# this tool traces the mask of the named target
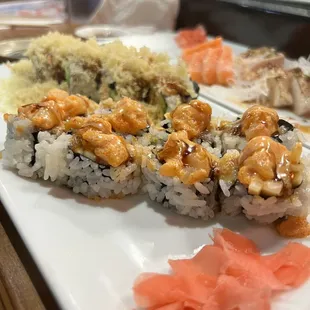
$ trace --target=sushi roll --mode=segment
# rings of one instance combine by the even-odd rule
[[[145,179],[145,184],[144,189],[149,195],[151,199],[156,201],[166,207],[175,211],[180,214],[202,219],[206,220],[214,217],[219,208],[217,197],[217,190],[218,184],[216,175],[218,162],[218,158],[214,155],[215,151],[210,144],[202,143],[201,134],[206,134],[210,129],[211,116],[212,110],[209,105],[198,100],[194,100],[187,104],[180,105],[167,116],[167,120],[163,122],[165,129],[168,134],[167,141],[161,140],[155,145],[150,147],[149,151],[145,153],[142,163],[142,172]]]
[[[302,147],[300,143],[296,143],[295,147],[290,151],[283,145],[266,136],[257,136],[249,141],[242,152],[228,153],[223,157],[223,161],[220,166],[224,172],[226,167],[234,167],[227,173],[222,175],[219,182],[225,196],[222,202],[222,207],[225,213],[230,214],[236,214],[243,211],[249,219],[255,219],[260,222],[269,223],[288,215],[297,216],[305,216],[308,214],[309,196],[309,158],[301,158]],[[234,184],[231,188],[226,184]]]
[[[3,158],[5,167],[16,169],[19,175],[26,177],[48,179],[61,185],[65,185],[73,189],[74,193],[80,193],[90,198],[98,198],[121,197],[128,194],[133,194],[137,192],[141,184],[140,165],[136,162],[134,146],[123,137],[124,132],[134,134],[148,126],[147,119],[147,114],[137,102],[129,102],[127,98],[117,104],[114,110],[108,117],[93,113],[93,103],[85,97],[78,95],[72,95],[60,90],[52,90],[43,101],[38,104],[32,104],[20,107],[17,115],[5,115],[8,127]],[[117,119],[117,124],[113,121]],[[126,114],[122,114],[125,110]]]
[[[165,207],[172,209],[178,213],[196,218],[202,218],[206,220],[213,217],[218,209],[218,203],[216,199],[217,183],[214,177],[217,165],[217,158],[200,145],[189,140],[186,131],[178,131],[170,134],[167,141],[161,150],[153,149],[152,153],[148,153],[142,164],[142,170],[146,185],[144,187],[151,199],[160,203]]]
[[[237,141],[237,135],[243,142],[242,148],[236,146],[227,150],[219,162],[219,185],[222,191],[222,208],[225,213],[233,215],[244,212],[248,218],[255,219],[260,222],[269,223],[288,215],[297,216],[304,216],[308,214],[309,192],[309,161],[307,157],[302,158],[302,145],[298,138],[298,132],[289,122],[279,119],[275,110],[261,106],[253,106],[246,111],[238,122],[238,127],[232,127],[235,131],[224,133],[226,141],[232,138]]]
[[[64,87],[67,87],[70,93],[79,93],[99,102],[111,98],[117,101],[125,96],[144,103],[151,117],[156,121],[160,121],[165,113],[172,110],[178,105],[197,97],[198,88],[189,78],[186,67],[182,62],[172,65],[167,55],[154,53],[145,47],[138,50],[132,47],[127,47],[118,40],[100,47],[94,39],[85,42],[73,37],[56,33],[50,33],[32,41],[26,53],[28,57],[37,80],[41,83],[49,81],[55,81]]]
[[[211,119],[212,110],[210,106],[197,100],[193,100],[188,104],[182,104],[166,116],[166,120],[162,122],[168,135],[167,140],[162,140],[147,153],[142,169],[143,176],[146,180],[144,188],[149,194],[150,198],[182,214],[205,219],[211,218],[220,210],[227,214],[236,215],[243,211],[248,218],[269,223],[288,215],[303,216],[308,213],[307,202],[310,196],[307,189],[308,179],[308,168],[304,166],[307,158],[301,158],[302,146],[298,139],[298,132],[289,122],[280,119],[275,110],[261,106],[254,106],[249,109],[235,122],[222,120],[218,123]],[[268,170],[268,165],[272,172],[267,178],[264,174],[264,170]],[[286,162],[286,170],[281,172],[282,161]],[[247,166],[252,163],[251,167]]]
[[[299,216],[304,217],[308,214],[310,158],[302,157],[302,146],[292,125],[280,119],[275,111],[266,107],[256,106],[249,109],[236,121],[212,120],[212,109],[209,104],[196,100],[179,105],[172,111],[165,114],[166,118],[158,123],[154,123],[150,118],[144,105],[135,100],[125,97],[119,100],[108,99],[98,105],[86,97],[79,95],[71,95],[63,90],[53,89],[38,104],[30,104],[20,107],[17,114],[6,114],[7,130],[3,160],[5,166],[15,170],[23,177],[48,180],[72,188],[73,192],[82,194],[90,198],[111,198],[144,192],[148,193],[149,197],[160,205],[183,215],[208,220],[220,212],[231,215],[236,215],[242,212],[249,218],[264,223],[270,223],[288,216]]]

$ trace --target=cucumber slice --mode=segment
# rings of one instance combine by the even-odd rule
[[[167,111],[167,107],[168,107],[164,96],[153,88],[151,88],[149,92],[149,99],[146,106],[147,106],[150,115],[154,121],[159,121],[163,119],[164,115]]]
[[[69,67],[65,68],[65,81],[67,82],[68,86],[69,90],[70,89],[71,79],[71,73]]]

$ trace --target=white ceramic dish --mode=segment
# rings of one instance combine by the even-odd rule
[[[122,27],[111,25],[93,25],[89,26],[78,27],[75,31],[75,35],[80,38],[87,39],[94,37],[98,40],[102,41],[111,40],[111,38],[117,38],[123,36],[137,34],[144,34],[148,35],[154,32],[155,28],[150,26],[130,27]]]
[[[120,27],[105,25],[95,25],[93,26],[88,26],[78,27],[75,31],[75,35],[83,39],[89,39],[94,37],[98,40],[102,41],[103,42],[108,42],[116,38],[123,36],[129,35],[130,33],[127,29]]]
[[[242,217],[230,218],[221,217],[209,222],[205,222],[180,216],[166,210],[159,205],[150,201],[142,194],[120,200],[106,200],[99,202],[94,202],[76,194],[65,188],[59,188],[48,182],[40,182],[22,178],[11,171],[5,170],[0,164],[0,194],[1,200],[49,286],[63,309],[82,310],[107,310],[132,309],[134,305],[131,290],[132,283],[139,273],[147,271],[164,272],[168,271],[167,262],[168,257],[191,254],[196,248],[211,241],[209,237],[213,227],[226,227],[238,231],[257,242],[263,253],[272,253],[289,241],[280,238],[270,227],[259,226]],[[310,300],[305,297],[310,288],[310,282],[297,290],[283,295],[274,303],[273,310],[309,310]],[[0,125],[1,133],[6,128],[2,119]],[[303,239],[303,243],[310,246],[310,239]]]
[[[231,218],[219,217],[209,223],[192,219],[171,213],[141,194],[119,200],[91,201],[65,188],[58,188],[52,183],[29,180],[18,176],[14,172],[4,169],[0,160],[0,194],[1,200],[44,277],[63,309],[82,310],[97,310],[107,309],[111,310],[130,309],[134,307],[131,289],[134,280],[142,271],[167,272],[167,257],[191,254],[197,248],[211,241],[209,237],[213,227],[223,226],[242,233],[256,242],[263,253],[271,253],[279,249],[288,241],[281,238],[269,227],[256,225],[242,217]],[[297,290],[282,295],[275,301],[272,310],[310,310],[310,300],[305,297],[310,289],[310,282]],[[216,104],[212,104],[214,116],[236,116],[236,114]],[[1,116],[0,123],[0,149],[3,149],[4,135],[6,126]],[[4,66],[0,66],[0,77],[9,76],[9,70]],[[303,243],[310,246],[310,239],[302,239]]]

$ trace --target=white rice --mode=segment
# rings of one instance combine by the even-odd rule
[[[220,133],[216,131],[210,131],[212,132],[207,132],[203,133],[196,139],[194,141],[202,146],[210,153],[218,157],[222,157],[223,147],[223,146]]]
[[[290,150],[294,147],[296,143],[300,141],[300,136],[298,128],[291,131],[287,131],[287,133],[284,128],[281,126],[279,131],[280,133],[279,137],[281,140],[283,145],[284,145]]]
[[[88,159],[82,156],[76,156],[75,158],[72,152],[67,156],[70,158],[63,182],[62,183],[72,188],[75,193],[80,193],[90,198],[97,198],[95,197],[105,198],[128,195],[137,193],[141,184],[140,171],[139,167],[134,163],[128,163],[116,168],[111,167],[107,168],[99,165]]]
[[[223,153],[225,153],[229,150],[235,150],[242,151],[244,148],[246,144],[246,139],[243,137],[238,136],[227,133],[224,132],[221,137],[222,141],[223,149]]]

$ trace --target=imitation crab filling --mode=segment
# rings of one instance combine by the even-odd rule
[[[126,162],[129,158],[129,154],[126,143],[123,137],[118,136],[112,132],[112,127],[109,121],[105,117],[98,115],[94,115],[87,117],[76,117],[69,120],[66,124],[66,130],[72,130],[74,133],[71,145],[73,152],[83,155],[101,164],[106,164],[117,167]]]
[[[163,148],[158,154],[158,159],[164,162],[159,171],[162,176],[177,177],[185,184],[192,184],[205,181],[210,176],[212,171],[217,166],[217,159],[201,146],[189,140],[186,131],[179,131],[169,135],[168,139]]]
[[[202,132],[209,128],[211,119],[212,110],[210,106],[206,103],[204,103],[198,100],[193,100],[188,104],[182,104],[177,107],[170,115],[172,122],[172,126],[175,131],[179,131],[183,130],[187,132],[189,139],[195,138]]]
[[[246,110],[241,120],[241,131],[245,136],[247,140],[251,139],[258,136],[270,136],[278,131],[278,126],[279,116],[275,110],[264,106],[255,105]]]
[[[143,105],[126,97],[118,101],[115,108],[108,118],[114,130],[121,133],[126,133],[135,135],[140,131],[144,129],[148,126],[148,117],[147,112],[143,106]]]
[[[242,152],[239,159],[239,165],[238,180],[248,188],[248,192],[252,195],[277,196],[290,195],[293,189],[301,184],[302,180],[302,176],[303,166],[300,162],[302,148],[302,144],[298,142],[290,152],[286,147],[266,136],[262,136],[260,137],[256,137],[250,140]]]

